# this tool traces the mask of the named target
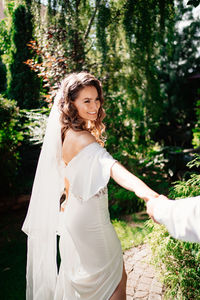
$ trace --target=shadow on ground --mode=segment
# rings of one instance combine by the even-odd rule
[[[0,213],[0,278],[0,289],[1,293],[0,300],[25,300],[25,284],[26,256],[26,236],[21,230],[22,224],[24,220],[27,209],[28,208],[24,206],[16,210],[12,210]]]

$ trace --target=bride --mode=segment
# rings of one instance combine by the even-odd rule
[[[105,150],[102,135],[105,127],[102,122],[105,115],[103,107],[103,99],[101,83],[91,74],[84,72],[69,74],[63,81],[55,99],[49,118],[35,177],[29,208],[22,230],[28,235],[27,256],[27,285],[26,294],[27,300],[126,300],[126,274],[123,262],[121,244],[110,221],[108,209],[108,202],[107,185],[111,176],[120,185],[126,189],[132,191],[139,197],[147,201],[152,198],[157,198],[159,195],[126,169]],[[61,262],[58,273],[57,266],[57,235],[59,235],[59,249]],[[60,206],[60,199],[65,188],[65,200]]]

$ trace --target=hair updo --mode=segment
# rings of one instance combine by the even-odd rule
[[[61,90],[62,96],[60,100],[60,104],[61,116],[60,120],[61,122],[61,127],[62,143],[64,140],[66,131],[70,128],[76,131],[86,130],[90,132],[96,139],[96,141],[102,145],[104,144],[102,135],[105,130],[105,126],[102,122],[105,116],[105,112],[102,106],[104,102],[101,84],[99,80],[89,73],[85,72],[81,72],[79,73],[72,73],[65,77],[61,84]],[[96,88],[100,102],[100,107],[98,113],[97,119],[93,121],[88,122],[89,127],[85,122],[79,115],[77,110],[74,104],[74,102],[78,96],[80,91],[86,86],[92,86]]]

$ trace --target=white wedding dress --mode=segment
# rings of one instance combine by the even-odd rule
[[[59,250],[60,248],[61,263],[57,280],[54,300],[73,300],[77,299],[84,300],[108,300],[116,289],[122,277],[123,267],[123,260],[121,244],[111,223],[108,208],[108,202],[107,185],[110,178],[110,170],[113,164],[116,162],[108,152],[96,142],[94,142],[83,148],[69,163],[65,168],[65,176],[69,182],[69,190],[67,202],[64,212],[60,212],[60,218],[58,230],[58,235],[60,235]]]

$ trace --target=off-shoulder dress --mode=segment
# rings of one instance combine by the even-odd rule
[[[107,151],[96,142],[93,142],[82,149],[69,163],[65,169],[65,176],[69,182],[69,187],[67,203],[64,212],[60,212],[60,218],[58,230],[60,237],[59,246],[61,259],[61,263],[57,280],[55,295],[54,300],[108,300],[114,292],[122,277],[123,267],[123,259],[121,245],[111,222],[108,207],[108,200],[107,185],[109,181],[111,168],[116,161]]]

